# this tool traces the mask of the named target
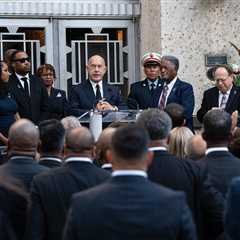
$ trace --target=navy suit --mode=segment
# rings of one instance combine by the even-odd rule
[[[40,160],[39,161],[39,165],[40,165],[50,168],[60,167],[62,166],[62,162],[63,162],[61,159],[54,156],[41,156]]]
[[[123,239],[127,240],[160,239],[179,239],[192,240],[196,239],[195,229],[190,212],[187,206],[185,199],[184,194],[179,192],[175,192],[169,189],[157,185],[149,181],[148,179],[141,176],[117,176],[111,178],[109,181],[86,191],[74,195],[71,208],[69,212],[68,218],[65,229],[64,240],[96,240],[100,238],[105,240],[112,239],[118,240]]]
[[[240,209],[239,205],[240,199],[240,177],[236,177],[238,178],[234,178],[231,184],[229,189],[229,193],[227,201],[226,211],[225,218],[225,227],[226,235],[232,240],[239,240],[240,238],[240,220],[239,222],[240,216]]]
[[[74,161],[72,162],[65,162],[62,167],[56,168],[50,171],[37,176],[34,178],[31,191],[31,197],[32,203],[30,211],[28,226],[26,235],[28,240],[57,240],[62,239],[62,233],[64,226],[67,212],[69,207],[72,194],[94,186],[101,183],[111,175],[106,171],[97,167],[93,164],[89,162]]]
[[[47,91],[41,80],[37,77],[30,74],[29,73],[30,89],[30,97],[27,95],[22,86],[20,82],[15,74],[12,74],[9,79],[9,83],[10,91],[11,94],[15,100],[18,106],[18,112],[21,118],[26,118],[31,120],[32,121],[36,124],[37,124],[42,120],[44,120],[48,118],[48,96]]]
[[[214,87],[209,89],[204,92],[201,107],[198,111],[197,113],[197,117],[200,122],[202,122],[205,114],[214,107],[219,107],[219,101],[218,103],[219,95],[219,91],[217,87]],[[238,110],[240,113],[240,91],[239,87],[233,86],[230,92],[230,93],[226,106],[225,110],[229,113],[231,114],[236,110]]]
[[[69,105],[66,96],[66,92],[62,90],[54,88],[51,88],[49,99],[49,118],[61,119],[65,117],[67,114],[69,107]]]
[[[86,81],[76,86],[73,86],[70,96],[70,114],[76,116],[78,116],[85,112],[90,110],[94,108],[97,104],[94,92],[91,84],[89,80]],[[120,110],[123,109],[127,109],[127,107],[124,102],[117,87],[110,85],[103,81],[103,98],[112,105],[117,106]]]
[[[163,83],[163,81],[159,79],[156,88],[152,94],[150,90],[148,80],[146,79],[143,81],[139,81],[132,84],[131,84],[130,88],[130,92],[128,98],[128,107],[131,109],[142,109],[153,108],[157,108],[162,89]]]

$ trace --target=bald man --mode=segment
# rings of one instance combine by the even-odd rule
[[[31,193],[32,205],[30,210],[29,221],[27,233],[27,239],[43,240],[57,240],[62,239],[62,232],[64,227],[67,210],[68,210],[72,194],[94,186],[101,183],[109,178],[110,174],[106,171],[95,166],[92,161],[93,157],[94,139],[90,131],[84,127],[79,127],[67,131],[65,143],[65,161],[62,167],[50,171],[35,177],[33,181]]]
[[[9,176],[13,178],[18,180],[27,190],[30,190],[30,186],[33,178],[35,175],[40,173],[43,171],[48,170],[48,168],[39,165],[35,159],[36,154],[39,141],[39,132],[35,125],[30,121],[26,119],[20,119],[12,125],[9,131],[8,148],[8,152],[9,158],[8,162],[0,167],[0,176]]]
[[[119,109],[127,109],[127,108],[121,96],[118,88],[112,85],[109,85],[103,78],[107,70],[106,66],[105,61],[100,55],[94,55],[89,58],[88,63],[86,67],[88,72],[89,79],[76,86],[73,87],[70,97],[70,106],[71,104],[70,114],[75,116],[79,116],[85,112],[95,108],[100,111],[108,111],[106,110],[116,111]]]

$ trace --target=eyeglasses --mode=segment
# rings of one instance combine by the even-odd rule
[[[28,61],[29,63],[30,59],[28,56],[28,58],[24,58],[12,60],[15,62],[25,63],[25,61]]]
[[[226,81],[229,77],[230,76],[226,77],[225,79],[215,79],[215,81],[217,84],[221,82],[222,83]]]

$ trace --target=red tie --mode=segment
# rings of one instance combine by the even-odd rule
[[[163,88],[161,99],[159,105],[160,110],[163,110],[165,107],[165,103],[168,90],[168,86],[166,84]]]

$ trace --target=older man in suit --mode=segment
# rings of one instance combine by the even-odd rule
[[[206,113],[213,108],[220,108],[231,114],[236,110],[240,111],[240,89],[234,85],[233,80],[233,72],[231,68],[229,66],[225,65],[220,65],[216,67],[215,66],[213,73],[213,78],[215,81],[216,86],[205,91],[203,95],[203,98],[201,106],[197,113],[197,117],[200,122],[203,122],[203,119]]]
[[[222,233],[223,229],[223,224],[222,220],[223,216],[223,199],[220,193],[214,189],[209,180],[209,177],[204,167],[202,170],[192,161],[184,159],[180,159],[170,154],[167,150],[167,144],[170,131],[172,126],[170,117],[164,112],[157,109],[151,109],[143,111],[137,120],[137,124],[148,130],[151,141],[149,145],[151,150],[154,152],[154,158],[148,170],[149,179],[163,186],[176,190],[180,190],[186,193],[188,204],[192,211],[196,225],[199,239],[206,240],[212,240]]]
[[[160,66],[161,58],[160,54],[153,52],[149,53],[146,53],[142,58],[142,63],[144,72],[146,76],[145,80],[136,82],[136,83],[131,84],[130,91],[128,98],[128,107],[131,109],[145,109],[149,108],[158,107],[158,103],[161,91],[161,88],[163,84],[162,81],[159,76],[160,74]]]
[[[47,91],[42,82],[37,76],[31,75],[30,70],[30,60],[26,52],[20,50],[13,52],[12,59],[12,64],[14,71],[9,78],[9,82],[10,92],[17,103],[18,107],[18,112],[21,118],[26,118],[32,120],[36,125],[40,121],[48,118],[48,96]]]
[[[70,96],[70,113],[73,115],[78,116],[85,112],[95,108],[100,111],[105,111],[107,110],[116,111],[119,109],[125,109],[127,108],[121,96],[118,88],[109,84],[103,80],[103,76],[105,75],[107,68],[105,64],[105,60],[101,56],[97,55],[94,55],[89,58],[87,66],[88,76],[89,74],[89,79],[78,85],[73,87]]]
[[[133,125],[117,129],[112,138],[111,152],[108,153],[108,157],[112,160],[113,168],[112,178],[101,185],[75,195],[69,213],[63,240],[85,240],[99,239],[99,233],[101,239],[120,239],[130,240],[149,239],[177,239],[192,240],[196,239],[196,234],[191,215],[186,203],[185,198],[183,193],[173,191],[153,183],[147,179],[146,169],[152,158],[152,152],[148,151],[147,145],[149,140],[147,133],[142,129]]]
[[[57,240],[62,239],[62,232],[64,227],[67,211],[69,207],[72,194],[94,186],[101,183],[111,176],[108,172],[95,166],[92,161],[93,155],[94,139],[90,131],[84,127],[72,129],[66,133],[65,150],[65,154],[66,158],[62,167],[56,168],[45,174],[39,175],[34,178],[31,191],[31,195],[32,203],[29,216],[27,231],[27,239],[32,240],[32,239],[39,240]]]

